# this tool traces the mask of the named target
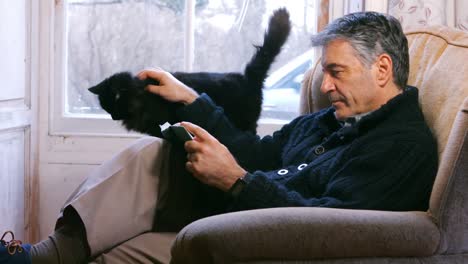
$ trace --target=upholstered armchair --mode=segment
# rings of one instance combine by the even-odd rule
[[[438,141],[440,165],[430,200],[430,209],[425,212],[400,212],[319,208],[281,208],[254,210],[218,215],[195,221],[179,232],[172,246],[172,263],[468,263],[468,77],[468,33],[440,26],[412,29],[406,32],[409,41],[410,59],[410,71],[409,84],[419,88],[421,105],[426,118]],[[301,113],[315,111],[329,104],[319,92],[321,77],[320,62],[306,74],[302,90]]]

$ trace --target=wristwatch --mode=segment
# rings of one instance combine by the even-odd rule
[[[243,189],[247,183],[244,179],[244,177],[241,177],[236,180],[236,181],[231,187],[228,191],[229,194],[234,197],[237,197],[238,195]]]

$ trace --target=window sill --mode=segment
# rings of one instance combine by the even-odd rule
[[[97,137],[112,137],[137,138],[145,135],[142,134],[128,131],[121,125],[120,121],[112,120],[109,115],[101,114],[67,114],[66,116],[62,116],[57,122],[52,122],[49,135],[56,136],[74,136]],[[284,125],[291,121],[268,118],[261,118],[258,123],[258,135],[263,136],[268,135],[279,129]]]

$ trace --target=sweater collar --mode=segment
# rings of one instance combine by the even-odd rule
[[[341,127],[346,127],[351,126],[358,122],[361,118],[368,115],[374,111],[370,111],[370,112],[359,114],[345,119],[347,120],[341,121],[337,121],[343,126]],[[336,117],[336,111],[335,113],[335,119]]]
[[[356,127],[359,131],[364,132],[377,125],[381,121],[389,117],[392,113],[399,112],[405,109],[410,105],[418,105],[418,88],[411,86],[407,86],[401,93],[391,99],[385,104],[367,116],[362,118],[359,122],[356,123]]]
[[[413,102],[418,103],[418,88],[411,86],[407,86],[402,92],[391,99],[385,104],[378,109],[371,112],[360,115],[358,119],[353,122],[348,122],[351,124],[344,127],[342,121],[337,120],[334,114],[335,110],[332,106],[321,113],[318,119],[318,125],[326,134],[330,134],[339,130],[344,130],[340,132],[347,134],[349,133],[357,135],[361,134],[377,125],[381,121],[388,117],[391,112],[399,108],[403,105]]]

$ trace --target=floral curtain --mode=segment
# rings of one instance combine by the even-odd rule
[[[447,1],[439,0],[389,0],[388,13],[398,18],[404,28],[410,25],[433,25],[438,24],[451,26],[463,30],[468,31],[468,1],[464,0],[451,0]]]

